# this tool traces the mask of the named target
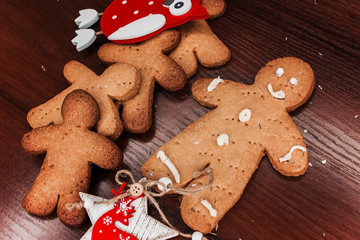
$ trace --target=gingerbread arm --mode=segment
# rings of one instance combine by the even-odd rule
[[[233,81],[224,80],[219,77],[215,78],[205,78],[197,80],[192,86],[192,92],[194,99],[202,105],[210,108],[214,108],[226,101],[227,98],[231,99],[231,91],[234,91],[235,86],[235,90],[239,84]]]
[[[21,143],[24,149],[29,152],[36,154],[40,154],[44,153],[48,150],[49,144],[53,141],[55,141],[56,137],[54,139],[54,134],[52,133],[55,127],[56,126],[50,126],[46,127],[42,127],[34,129],[23,136]]]
[[[274,168],[284,175],[289,176],[298,176],[304,174],[308,167],[308,152],[302,136],[300,132],[290,116],[288,115],[276,120],[276,126],[268,127],[269,132],[268,137],[264,137],[263,145],[265,149],[267,155],[270,161]]]
[[[173,50],[170,54],[170,58],[177,62],[184,70],[188,78],[194,75],[198,67],[197,59],[202,66],[209,67],[218,67],[224,64],[229,61],[231,55],[230,51],[220,39],[213,33],[205,20],[193,20],[186,24],[182,25],[179,29],[182,35],[181,41],[178,47]]]
[[[96,74],[84,65],[79,62],[75,61],[70,61],[64,66],[63,73],[65,77],[69,82],[69,83],[73,83],[78,81],[81,82],[87,81],[88,79],[92,79],[97,76]]]
[[[86,154],[85,158],[90,162],[100,167],[100,168],[112,170],[119,166],[121,164],[123,157],[121,150],[117,146],[116,144],[105,137],[100,138],[98,134],[92,132],[88,136],[87,141],[89,145],[87,146],[91,147],[91,151]]]

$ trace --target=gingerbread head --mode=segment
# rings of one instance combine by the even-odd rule
[[[61,221],[72,226],[78,225],[85,219],[85,210],[80,206],[76,206],[76,203],[80,202],[79,192],[87,192],[90,182],[91,168],[91,164],[95,164],[100,167],[106,169],[113,169],[119,166],[122,160],[122,154],[119,148],[111,141],[105,137],[90,130],[97,122],[100,116],[100,111],[96,100],[89,94],[83,90],[74,90],[65,97],[64,102],[61,107],[61,112],[63,119],[63,123],[57,125],[53,125],[37,128],[24,135],[22,141],[22,145],[27,151],[37,154],[46,153],[46,155],[39,174],[30,190],[26,195],[22,203],[24,209],[33,214],[40,216],[47,216],[57,208],[57,214]]]
[[[308,155],[304,141],[297,127],[288,113],[305,102],[310,97],[315,84],[314,74],[310,66],[301,60],[291,57],[273,60],[260,70],[256,77],[253,85],[247,85],[219,78],[211,79],[200,79],[193,84],[192,90],[194,98],[201,104],[214,109],[197,120],[160,148],[142,167],[142,173],[146,178],[155,179],[168,178],[174,186],[179,187],[187,186],[191,188],[203,185],[208,181],[208,177],[204,176],[193,179],[193,173],[211,167],[214,179],[211,187],[192,195],[187,195],[182,198],[181,211],[183,219],[191,228],[206,233],[210,232],[229,209],[235,204],[242,194],[249,180],[256,169],[262,157],[266,155],[276,170],[287,176],[297,176],[305,173],[308,166]]]

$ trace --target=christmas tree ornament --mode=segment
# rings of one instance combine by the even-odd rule
[[[126,44],[139,42],[152,37],[166,29],[175,27],[185,23],[193,19],[204,19],[209,17],[207,10],[201,4],[201,0],[114,0],[105,10],[102,14],[93,9],[87,9],[79,11],[80,16],[75,19],[75,22],[78,26],[80,30],[76,31],[77,35],[72,41],[79,52],[90,46],[95,41],[96,35],[103,34],[111,41],[121,44]],[[101,15],[100,25],[102,30],[98,32],[92,31],[81,31],[88,28],[98,21]]]
[[[195,240],[206,240],[200,232],[195,232],[192,234],[183,233],[179,231],[170,223],[154,198],[163,196],[167,190],[183,194],[192,194],[202,190],[210,186],[212,182],[212,176],[211,169],[206,169],[198,174],[200,175],[209,174],[209,183],[198,189],[178,189],[174,188],[166,181],[164,182],[150,181],[144,178],[137,182],[135,180],[130,172],[126,170],[120,170],[116,176],[116,180],[121,186],[117,192],[113,188],[112,192],[116,196],[112,199],[106,199],[85,193],[80,193],[80,197],[82,201],[80,205],[84,207],[88,214],[92,226],[80,240],[97,240],[102,239],[113,240],[166,240],[180,235]],[[147,204],[148,199],[154,205],[159,212],[163,221],[166,225],[148,215]],[[131,178],[132,182],[129,189],[125,191],[126,183],[119,181],[119,176],[125,174]],[[154,192],[150,190],[155,186],[160,187],[165,190],[158,192]]]

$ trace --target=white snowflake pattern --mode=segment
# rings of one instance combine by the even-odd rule
[[[122,234],[119,234],[119,239],[122,240],[129,240],[130,238],[130,236],[128,236],[125,238],[123,238]]]
[[[133,208],[129,206],[128,207],[128,203],[123,201],[119,202],[119,208],[116,212],[116,214],[120,214],[118,213],[123,212],[124,216],[127,216],[128,215],[128,211],[129,211]]]
[[[108,226],[109,225],[112,223],[112,218],[108,216],[107,216],[103,218],[103,223]]]

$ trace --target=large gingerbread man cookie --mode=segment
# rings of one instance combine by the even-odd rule
[[[180,35],[178,31],[170,30],[161,33],[150,39],[139,44],[120,45],[111,43],[105,44],[99,49],[98,54],[101,61],[107,65],[119,62],[131,64],[135,66],[141,73],[141,84],[140,89],[136,96],[132,99],[119,102],[123,105],[122,118],[126,130],[135,133],[141,133],[145,132],[150,128],[152,123],[153,91],[155,82],[159,83],[162,87],[170,91],[176,91],[182,89],[185,85],[186,81],[186,77],[184,72],[178,64],[165,55],[179,43]]]
[[[35,154],[47,153],[39,174],[30,190],[26,195],[22,203],[23,208],[33,214],[40,216],[45,216],[54,211],[57,205],[57,214],[60,220],[68,225],[75,226],[80,224],[84,219],[86,215],[83,207],[73,207],[72,205],[81,201],[79,196],[79,192],[87,192],[90,184],[91,164],[95,164],[100,167],[106,169],[113,169],[119,166],[122,160],[122,154],[119,148],[111,141],[107,138],[90,130],[97,122],[100,116],[100,111],[96,100],[86,92],[82,90],[75,90],[67,95],[61,108],[61,112],[63,119],[63,123],[58,125],[53,125],[37,128],[24,135],[22,142],[22,146],[28,151]]]
[[[105,70],[101,76],[96,75],[93,71],[77,61],[71,61],[64,66],[64,76],[72,85],[50,100],[30,110],[27,116],[27,120],[32,127],[35,128],[52,124],[58,124],[63,121],[60,110],[62,102],[67,94],[76,89],[81,89],[85,90],[93,96],[98,102],[100,109],[100,119],[97,124],[96,129],[99,133],[112,139],[117,139],[123,130],[123,126],[120,118],[118,109],[113,100],[124,101],[130,99],[136,94],[140,86],[140,74],[134,66],[128,64],[120,63],[112,66]]]
[[[201,104],[214,109],[197,120],[164,145],[148,160],[144,163],[141,169],[143,176],[150,179],[168,178],[175,187],[197,187],[208,182],[208,176],[203,176],[194,180],[193,173],[211,167],[213,174],[213,182],[211,187],[196,194],[183,196],[181,206],[181,213],[184,220],[191,228],[206,233],[210,232],[224,215],[239,199],[252,175],[257,168],[262,157],[266,155],[275,169],[287,176],[297,176],[305,173],[308,166],[308,153],[303,139],[299,130],[288,113],[303,104],[310,96],[314,88],[315,80],[313,72],[310,66],[302,60],[292,57],[275,59],[270,62],[257,73],[254,84],[248,85],[219,78],[197,80],[193,85],[192,90],[194,98]]]

